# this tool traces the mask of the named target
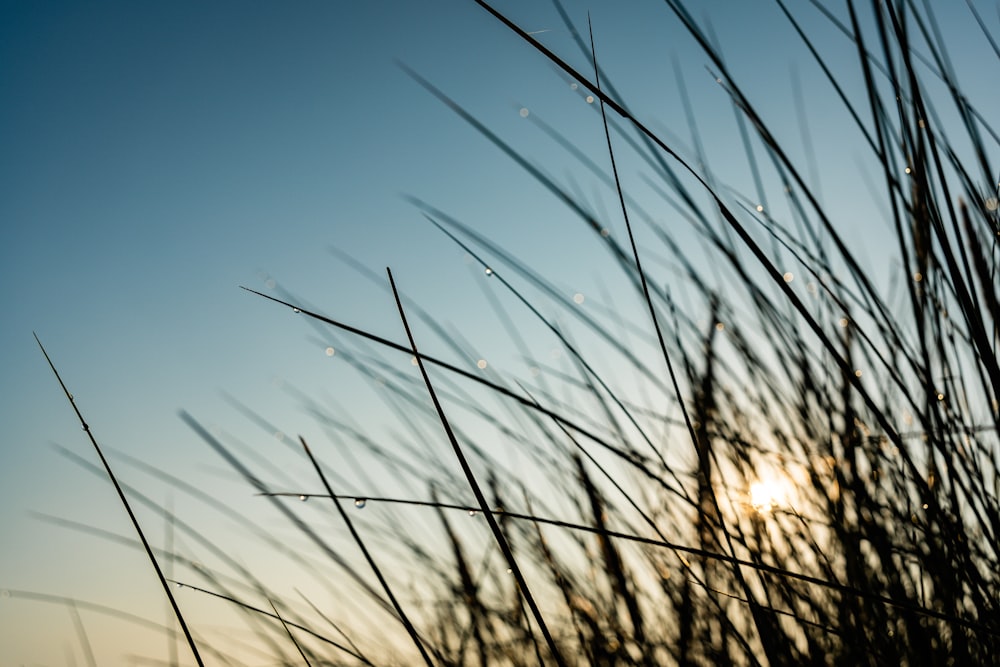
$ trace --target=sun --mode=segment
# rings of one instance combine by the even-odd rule
[[[758,512],[763,513],[769,512],[779,506],[787,504],[788,498],[788,492],[787,483],[781,480],[773,479],[761,479],[750,484],[749,489],[749,497],[751,506]]]

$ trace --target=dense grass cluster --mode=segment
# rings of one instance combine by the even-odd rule
[[[501,322],[510,310],[526,313],[563,348],[564,367],[547,366],[511,326],[510,338],[538,372],[530,387],[495,372],[461,366],[424,352],[420,341],[431,332],[458,358],[468,358],[467,344],[391,286],[406,336],[390,341],[308,308],[288,295],[260,295],[306,315],[324,340],[344,333],[366,351],[344,357],[375,380],[412,432],[389,445],[375,440],[348,418],[314,404],[314,413],[329,429],[397,472],[405,498],[338,497],[339,478],[301,441],[315,478],[283,481],[186,416],[193,429],[275,506],[358,591],[385,633],[326,621],[330,603],[293,601],[232,561],[237,578],[200,568],[201,588],[244,611],[262,646],[284,664],[575,665],[852,665],[995,664],[1000,657],[1000,392],[997,171],[990,158],[1000,143],[989,123],[964,97],[927,7],[914,0],[873,2],[863,31],[855,1],[847,2],[848,23],[827,12],[828,23],[854,43],[867,95],[853,99],[803,30],[799,32],[855,123],[874,176],[873,189],[896,246],[883,249],[891,280],[873,279],[860,256],[866,240],[843,236],[797,164],[731,74],[714,42],[680,2],[665,5],[704,48],[712,70],[739,113],[746,140],[742,154],[760,191],[734,194],[692,156],[643,125],[603,78],[587,30],[559,10],[594,69],[579,72],[500,14],[495,17],[592,97],[606,132],[607,153],[578,157],[617,192],[626,234],[608,234],[609,222],[415,72],[413,78],[517,162],[586,223],[646,307],[642,322],[609,308],[580,310],[548,281],[544,267],[527,266],[470,224],[416,199],[415,207],[485,270]],[[297,496],[327,503],[355,540],[354,554],[336,550],[297,511]],[[638,205],[614,165],[617,150],[640,156],[662,201]],[[716,262],[698,266],[647,210],[654,205],[692,226]],[[192,627],[192,643],[210,663],[227,654]],[[437,526],[414,537],[405,524],[417,515]],[[416,583],[392,575],[401,561],[423,575]],[[347,512],[350,504],[384,509],[382,514]],[[961,121],[943,128],[938,120],[945,109]],[[246,412],[270,434],[275,429],[260,416]],[[377,636],[410,643],[379,647]],[[358,271],[390,286],[392,277]],[[776,0],[796,31],[795,14]],[[158,559],[186,560],[169,550]]]

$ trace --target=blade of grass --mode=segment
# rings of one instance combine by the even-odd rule
[[[273,611],[275,616],[281,623],[289,638],[296,647],[307,666],[312,667],[312,664],[307,657],[303,648],[295,638],[288,624],[278,611],[272,599],[268,598],[268,601]]]
[[[352,536],[378,580],[405,628],[428,667],[435,667],[419,635],[393,593],[391,588],[352,522],[340,503],[339,498],[334,493],[316,458],[312,453],[304,438],[300,436],[299,440],[341,517],[347,525]]]
[[[37,343],[75,413],[84,431],[92,444],[132,523],[165,593],[196,661],[200,667],[204,666],[200,653],[159,565],[132,509],[120,485],[93,434],[89,425],[85,420],[75,401],[74,397],[69,391],[37,335],[33,333]]]
[[[527,603],[551,653],[551,658],[561,667],[565,667],[564,659],[559,651],[522,573],[496,521],[477,480],[454,434],[435,393],[422,358],[418,350],[410,328],[390,270],[387,268],[388,279],[394,295],[399,313],[410,345],[410,350],[416,359],[424,382],[450,442],[471,488],[496,540],[504,555],[508,565],[515,577],[522,595]]]

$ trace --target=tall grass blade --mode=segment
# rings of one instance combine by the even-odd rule
[[[478,482],[446,417],[432,385],[409,326],[391,271],[387,268],[388,279],[394,295],[399,313],[413,354],[416,359],[426,387],[441,421],[443,427],[461,466],[470,487],[475,495],[479,508],[483,513],[512,573],[516,580],[521,593],[528,605],[535,621],[543,635],[550,652],[550,657],[561,667],[565,667],[565,662],[530,591],[525,578],[513,555],[509,545],[504,537]]]
[[[400,604],[377,564],[364,543],[331,487],[317,460],[312,453],[304,438],[300,436],[299,440],[305,452],[315,469],[343,521],[345,522],[352,536],[378,580],[395,611],[418,650],[427,667],[435,667],[418,633]]]
[[[95,450],[127,513],[133,525],[182,630],[197,664],[203,667],[203,662],[194,639],[191,634],[167,582],[133,511],[120,485],[93,434],[89,425],[85,420],[75,401],[74,397],[69,391],[37,335],[33,334],[37,343],[75,413],[82,427]]]

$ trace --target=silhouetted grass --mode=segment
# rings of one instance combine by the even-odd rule
[[[556,7],[595,73],[582,73],[488,4],[476,2],[598,101],[607,154],[584,154],[545,120],[537,126],[616,193],[629,243],[618,240],[588,202],[533,163],[425,78],[407,68],[413,78],[576,214],[644,305],[644,320],[623,308],[624,294],[585,312],[565,297],[540,266],[529,266],[474,226],[414,197],[415,209],[486,274],[491,302],[513,343],[539,374],[529,385],[488,369],[445,360],[469,358],[471,345],[387,281],[386,300],[396,299],[406,343],[341,322],[287,294],[253,293],[305,316],[320,336],[347,335],[355,351],[344,359],[377,385],[391,412],[411,431],[389,442],[370,436],[366,424],[301,395],[306,408],[346,452],[338,457],[302,443],[325,492],[261,461],[252,464],[186,412],[182,417],[212,449],[311,542],[332,573],[293,553],[317,577],[346,577],[382,624],[403,627],[417,653],[382,644],[313,597],[308,610],[270,589],[215,542],[177,519],[176,528],[237,573],[236,579],[205,569],[202,589],[248,612],[272,656],[313,664],[405,664],[419,657],[431,665],[591,664],[596,665],[945,665],[999,664],[1000,645],[1000,392],[997,171],[990,158],[1000,142],[986,119],[962,94],[929,6],[911,1],[872,3],[871,26],[863,29],[856,2],[848,1],[846,23],[815,2],[831,26],[853,42],[866,94],[853,99],[796,16],[796,9],[776,0],[853,121],[878,179],[872,185],[895,242],[891,284],[883,286],[863,268],[864,241],[847,237],[729,68],[714,40],[683,3],[667,0],[666,7],[699,43],[738,115],[753,193],[733,192],[694,150],[682,150],[640,121],[601,71],[593,36],[586,43],[560,3]],[[380,583],[373,586],[347,555],[287,501],[330,499]],[[399,496],[336,495],[356,457],[381,461],[398,476]],[[649,210],[666,209],[695,229],[714,261],[700,266]],[[509,309],[535,321],[567,355],[557,369],[538,360]],[[620,148],[642,158],[659,201],[636,201],[614,158]],[[417,343],[428,330],[447,353],[432,357]],[[352,521],[340,502],[382,509]],[[265,417],[237,407],[269,436],[277,430]],[[177,489],[211,506],[204,492],[174,478]],[[942,128],[937,110],[949,104],[960,122]],[[391,573],[400,562],[422,575],[417,583]],[[261,544],[280,553],[286,547],[261,530]],[[151,561],[184,557],[146,546]],[[790,264],[806,276],[805,290],[782,268]],[[445,439],[461,470],[441,458]],[[776,186],[770,191],[758,160],[766,162]],[[970,2],[976,20],[1000,57],[985,23]],[[342,255],[368,280],[380,276]],[[156,503],[125,486],[132,498],[155,508]],[[770,498],[760,488],[776,479]]]

